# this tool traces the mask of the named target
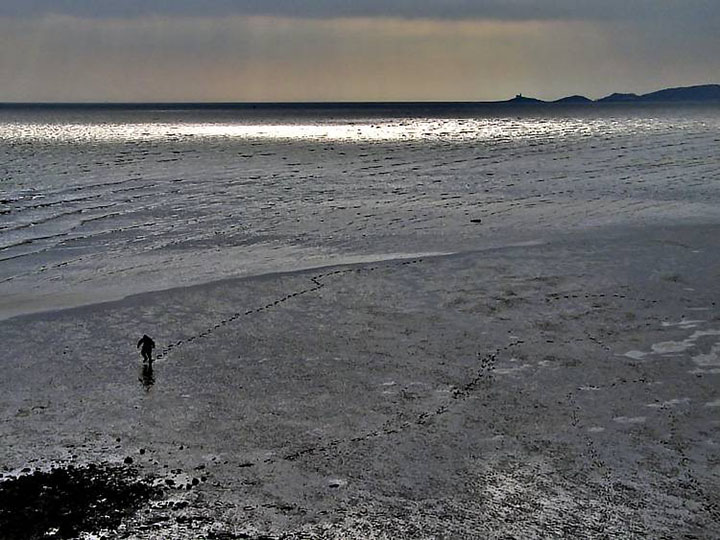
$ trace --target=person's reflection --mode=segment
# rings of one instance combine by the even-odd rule
[[[143,386],[145,390],[149,392],[151,388],[155,383],[155,379],[153,369],[151,364],[143,364],[140,378],[139,379]]]

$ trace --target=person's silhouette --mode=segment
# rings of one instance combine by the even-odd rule
[[[141,339],[137,342],[137,348],[141,348],[141,352],[144,362],[148,362],[149,365],[152,365],[152,351],[155,346],[154,342],[148,335],[143,335]]]

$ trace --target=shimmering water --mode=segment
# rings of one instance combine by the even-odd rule
[[[204,110],[0,110],[0,316],[119,297],[131,293],[260,272],[281,271],[341,261],[414,252],[464,250],[514,241],[537,240],[579,228],[665,222],[716,221],[720,215],[720,108],[679,107],[673,108],[590,107],[580,108],[486,110],[469,113],[390,114],[385,110]]]

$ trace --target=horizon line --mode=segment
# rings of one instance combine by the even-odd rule
[[[494,101],[465,101],[445,100],[407,101],[403,100],[381,101],[226,101],[67,101],[49,102],[45,101],[29,102],[12,101],[8,102],[0,102],[0,108],[45,107],[93,107],[97,108],[108,107],[144,108],[151,107],[163,108],[192,107],[294,107],[371,106],[495,106],[499,105],[516,106],[550,105],[559,106],[572,106],[643,105],[694,104],[719,103],[715,100],[659,101],[604,101],[600,99],[591,99],[581,102],[563,102],[562,98],[550,101],[527,97],[527,101],[514,99]]]
[[[718,83],[704,83],[684,86],[669,87],[643,94],[637,94],[630,92],[615,92],[595,99],[579,94],[566,95],[556,99],[540,99],[518,93],[514,98],[495,100],[448,100],[438,99],[416,100],[395,99],[385,100],[304,100],[282,101],[223,101],[219,100],[203,101],[171,101],[167,100],[153,101],[33,101],[0,101],[0,107],[130,107],[177,107],[181,106],[230,107],[307,106],[343,106],[398,105],[415,106],[450,105],[473,106],[496,105],[569,105],[581,105],[619,103],[619,101],[606,101],[606,98],[617,95],[625,95],[639,98],[670,90],[686,90],[713,86],[720,87]],[[641,100],[629,102],[638,104],[650,102]],[[568,101],[574,98],[581,98],[580,102]]]

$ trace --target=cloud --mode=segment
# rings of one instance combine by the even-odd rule
[[[269,17],[154,17],[95,19],[64,16],[20,19],[0,18],[0,101],[310,101],[379,100],[486,100],[507,98],[519,92],[549,99],[576,92],[598,97],[615,90],[646,92],[669,86],[709,82],[709,75],[720,73],[720,57],[702,52],[720,50],[720,35],[678,32],[675,25],[638,27],[629,23],[571,21],[418,20],[381,18],[304,19]]]
[[[666,20],[699,22],[720,19],[720,2],[716,0],[308,0],[304,1],[294,0],[3,0],[0,4],[0,16],[23,16],[68,15],[88,18],[162,16],[196,17],[231,16],[271,16],[297,18],[392,17],[405,18],[521,20],[628,20],[633,21]]]
[[[0,101],[285,101],[350,100],[500,100],[520,92],[546,98],[581,92],[595,98],[612,91],[646,92],[664,87],[713,82],[720,71],[720,0],[170,0],[0,0]]]

